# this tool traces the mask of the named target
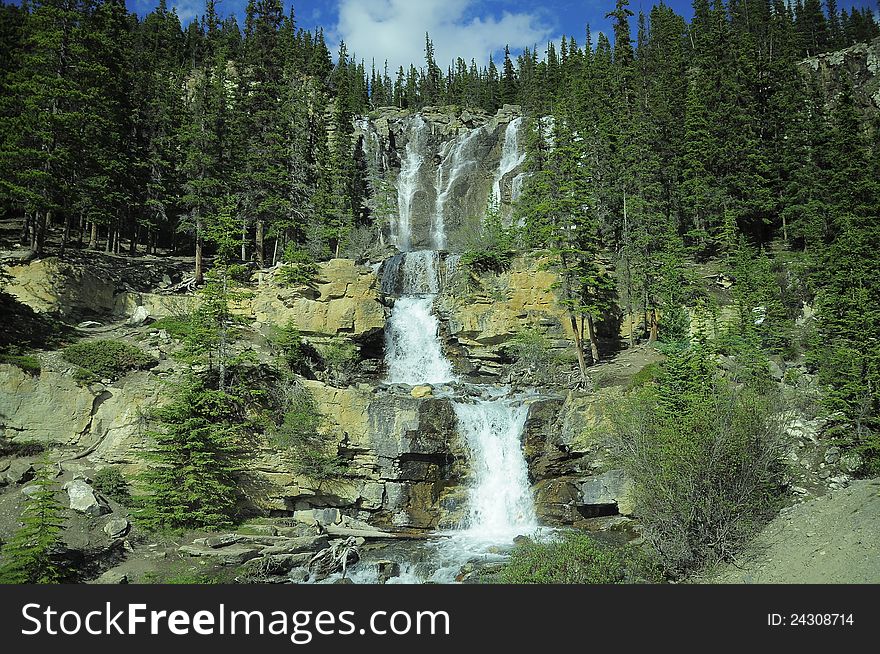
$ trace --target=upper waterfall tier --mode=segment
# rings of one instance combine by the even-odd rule
[[[500,198],[502,214],[509,219],[516,194],[514,180],[522,176],[524,158],[524,124],[519,107],[507,105],[493,117],[474,111],[460,111],[452,107],[426,108],[415,115],[393,108],[380,109],[371,119],[360,118],[355,125],[363,160],[369,168],[374,197],[395,198],[388,190],[395,187],[397,210],[388,212],[391,218],[386,238],[402,252],[428,249],[460,251],[465,248],[471,235],[479,230],[489,199]]]

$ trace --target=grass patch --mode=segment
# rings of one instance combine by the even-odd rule
[[[601,584],[650,583],[659,581],[661,577],[656,567],[642,552],[630,547],[616,547],[604,544],[585,534],[574,532],[568,532],[547,542],[524,541],[516,546],[509,561],[498,577],[503,584]]]
[[[39,376],[41,369],[41,361],[36,357],[28,355],[0,354],[0,364],[9,364],[15,366],[28,373],[34,376]]]
[[[188,337],[191,333],[192,329],[191,320],[189,316],[166,316],[151,324],[151,328],[166,331],[171,337],[182,340]]]

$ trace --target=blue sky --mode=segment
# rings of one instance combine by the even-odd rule
[[[603,16],[614,7],[614,0],[454,0],[295,0],[294,4],[299,26],[306,28],[323,27],[329,44],[335,49],[341,38],[348,44],[349,51],[369,63],[373,57],[380,68],[387,58],[393,71],[399,65],[422,62],[424,55],[424,33],[429,32],[434,43],[438,62],[443,68],[457,56],[485,63],[490,52],[497,56],[508,43],[514,52],[525,46],[538,45],[541,53],[549,40],[557,40],[562,34],[574,35],[581,44],[588,22],[594,32],[608,30],[611,24]],[[185,23],[202,13],[204,0],[167,0]],[[218,10],[222,15],[234,13],[242,17],[247,0],[218,0]],[[143,16],[157,4],[157,0],[127,0],[128,7]],[[667,0],[666,4],[687,17],[691,15],[691,0]],[[837,0],[840,6],[869,6],[876,10],[878,0]],[[630,0],[630,8],[637,13],[641,9],[648,13],[654,0]],[[290,8],[291,0],[284,0],[286,7]]]

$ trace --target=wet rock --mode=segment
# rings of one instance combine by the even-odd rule
[[[390,579],[400,576],[401,569],[399,563],[387,560],[376,561],[378,583],[385,584]]]

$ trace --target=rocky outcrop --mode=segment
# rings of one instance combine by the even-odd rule
[[[608,460],[603,441],[607,428],[604,423],[607,411],[612,410],[616,390],[604,389],[594,394],[570,392],[566,398],[550,398],[533,402],[525,428],[524,439],[525,453],[534,487],[536,511],[543,523],[554,525],[568,525],[577,524],[588,518],[613,515],[633,515],[631,481]]]
[[[83,266],[60,260],[54,256],[30,262],[29,264],[8,266],[7,271],[11,276],[11,282],[7,285],[5,290],[38,313],[58,313],[62,315],[69,315],[82,311],[94,313],[111,313],[116,305],[116,284],[112,281],[105,279]]]
[[[385,306],[381,303],[377,276],[371,268],[356,265],[354,261],[346,259],[335,259],[320,265],[316,283],[310,287],[282,288],[275,282],[274,271],[257,273],[257,286],[249,298],[243,300],[235,310],[254,321],[255,326],[292,324],[304,335],[348,336],[357,339],[369,338],[382,332],[385,324]]]
[[[346,475],[341,479],[317,481],[293,473],[276,451],[267,447],[254,467],[268,484],[257,503],[266,510],[278,512],[300,512],[322,507],[335,507],[374,525],[404,529],[430,529],[452,520],[456,505],[445,500],[457,489],[464,454],[455,436],[455,415],[448,401],[440,399],[415,400],[409,393],[375,389],[367,385],[338,389],[316,382],[305,383],[324,417],[323,430],[339,458],[347,464]]]
[[[803,74],[814,81],[823,92],[828,102],[833,104],[846,86],[853,88],[855,101],[863,114],[868,119],[880,113],[880,37],[869,43],[860,43],[845,49],[808,58],[799,64]]]
[[[465,372],[474,376],[500,376],[503,371],[502,363],[510,361],[506,349],[519,332],[527,328],[539,330],[544,333],[551,348],[564,349],[572,343],[570,322],[554,291],[558,278],[552,271],[547,270],[543,260],[516,258],[507,271],[492,274],[474,275],[465,267],[458,266],[438,303],[437,310],[447,327],[452,346],[466,356],[471,368]]]

